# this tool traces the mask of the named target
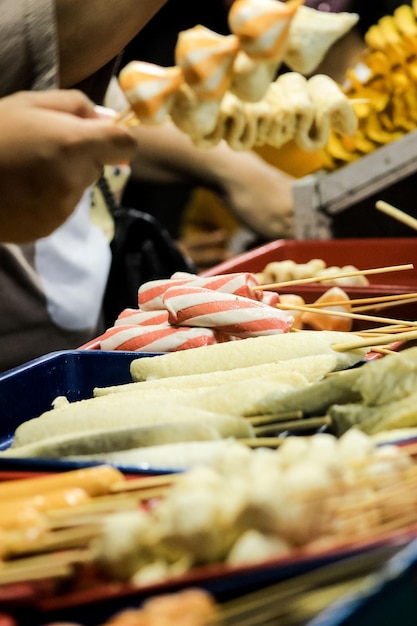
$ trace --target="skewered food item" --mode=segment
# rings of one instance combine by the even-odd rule
[[[290,314],[278,311],[275,307],[279,299],[278,293],[253,289],[260,284],[253,273],[241,272],[210,277],[200,277],[194,274],[178,272],[172,278],[148,281],[139,287],[138,294],[139,310],[128,309],[120,314],[113,327],[108,328],[100,337],[100,347],[104,350],[121,350],[155,352],[169,352],[188,349],[229,340],[237,337],[286,332],[291,329],[292,319]]]
[[[191,324],[187,327],[176,327],[170,324],[164,323],[160,325],[117,325],[107,330],[100,338],[100,346],[102,350],[119,350],[134,351],[157,352],[157,353],[179,351],[204,346],[210,345],[217,342],[216,336],[212,329],[208,328],[191,328]]]
[[[283,59],[290,69],[305,75],[309,75],[317,68],[332,45],[355,26],[359,18],[358,14],[343,12],[338,13],[320,12],[308,7],[301,6],[291,23],[288,42]]]
[[[325,146],[329,138],[330,129],[350,136],[357,130],[357,120],[353,105],[337,84],[326,75],[318,75],[307,80],[301,74],[290,72],[282,75],[270,84],[263,98],[255,103],[244,102],[231,93],[226,93],[220,104],[219,113],[215,126],[211,132],[204,134],[197,128],[189,134],[196,146],[206,149],[212,147],[224,139],[234,150],[248,150],[257,145],[268,144],[278,148],[291,139],[303,150],[316,150]]]
[[[331,345],[337,341],[352,340],[352,334],[327,331],[302,331],[295,333],[285,333],[263,337],[255,337],[232,342],[220,343],[179,353],[172,353],[161,356],[145,357],[131,361],[131,374],[134,381],[145,380],[152,378],[163,378],[169,376],[177,376],[238,368],[270,362],[285,360],[292,358],[317,354],[334,354],[337,358],[337,369],[342,369],[357,362],[365,355],[367,349],[363,349],[342,353],[333,351]]]
[[[410,513],[415,507],[415,496],[411,494],[404,501],[403,481],[414,481],[415,463],[405,450],[393,447],[376,448],[370,437],[354,429],[338,440],[329,434],[318,434],[308,438],[287,438],[277,451],[239,449],[220,457],[211,467],[196,467],[181,475],[163,499],[152,508],[148,517],[141,512],[130,512],[109,517],[103,532],[95,544],[99,563],[105,572],[137,584],[156,582],[193,566],[222,561],[230,562],[240,542],[246,542],[249,533],[265,538],[260,551],[256,541],[254,552],[245,554],[246,563],[265,558],[265,547],[270,546],[269,557],[286,555],[295,548],[323,542],[329,547],[334,542],[374,538],[392,525],[400,529],[410,523]],[[247,541],[247,546],[253,546],[254,542]]]
[[[127,98],[132,109],[136,115],[143,123],[154,124],[161,123],[167,116],[171,108],[175,94],[183,81],[183,76],[179,67],[164,68],[155,64],[134,61],[120,71],[119,78],[120,84]]]
[[[61,459],[73,455],[86,455],[97,454],[170,443],[188,441],[218,440],[222,437],[216,424],[180,422],[180,420],[173,423],[167,423],[145,426],[118,427],[108,428],[104,427],[100,430],[78,431],[75,424],[74,431],[66,434],[57,434],[45,437],[41,435],[39,439],[27,444],[13,446],[2,453],[8,457],[37,457]]]
[[[293,320],[292,316],[257,300],[202,288],[186,286],[182,287],[172,287],[165,292],[164,299],[164,304],[169,313],[169,322],[177,326],[206,327],[213,328],[223,334],[245,338],[286,332],[290,330]]]
[[[182,71],[186,83],[201,100],[220,101],[223,96],[230,86],[233,63],[238,52],[239,46],[238,38],[233,35],[220,35],[201,25],[197,26],[179,33],[175,50],[175,62]]]
[[[146,600],[143,604],[141,610],[125,609],[109,620],[102,626],[161,626],[180,622],[182,626],[220,626],[220,608],[212,597],[205,590],[190,588],[175,593],[157,596]]]
[[[1,483],[0,488],[0,500],[5,501],[15,498],[31,497],[38,493],[47,493],[66,488],[80,488],[92,496],[104,495],[109,492],[111,485],[118,483],[123,479],[123,474],[115,468],[106,465],[102,465],[97,467],[75,470],[59,474],[24,479],[17,481],[9,481]]]
[[[168,312],[164,310],[148,311],[130,308],[127,308],[122,311],[114,322],[114,326],[127,325],[159,325],[168,324]]]
[[[232,384],[237,381],[252,380],[275,380],[280,383],[285,383],[293,380],[293,373],[303,376],[308,382],[314,382],[321,379],[327,374],[335,370],[337,363],[337,356],[329,353],[293,358],[279,362],[270,362],[263,364],[227,370],[214,371],[201,374],[178,375],[174,379],[167,377],[135,382],[114,386],[95,388],[94,395],[98,396],[124,392],[132,392],[146,390],[171,390],[172,388],[189,390],[202,388],[215,387],[221,384]]]
[[[170,279],[163,279],[148,281],[142,284],[138,290],[138,303],[140,308],[144,311],[156,311],[164,309],[163,298],[167,288],[187,285],[211,290],[226,293],[258,299],[262,299],[262,293],[256,292],[251,288],[260,284],[255,275],[248,272],[240,272],[210,277],[201,277],[194,274],[181,273],[173,273]]]
[[[278,67],[284,58],[290,68],[298,64],[315,68],[330,46],[357,22],[357,16],[353,14],[326,14],[310,9],[303,19],[302,0],[291,0],[285,3],[275,0],[236,0],[229,11],[229,22],[232,34],[224,36],[198,25],[179,34],[175,50],[176,67],[163,68],[137,61],[132,62],[123,68],[119,77],[120,85],[139,120],[145,123],[159,123],[168,117],[200,147],[209,148],[223,139],[235,150],[244,150],[267,143],[278,147],[293,137],[302,149],[313,150],[323,147],[327,142],[330,130],[348,135],[356,130],[356,118],[353,107],[340,88],[329,77],[324,76],[304,86],[302,125],[298,128],[300,109],[292,111],[297,102],[286,98],[293,94],[297,79],[301,83],[302,75],[297,71],[291,73],[292,87],[283,91],[274,79]],[[304,34],[306,20],[308,24],[308,39]],[[297,16],[301,11],[301,17],[297,26]],[[304,57],[300,60],[302,46]]]
[[[255,274],[261,284],[268,284],[277,283],[306,278],[319,277],[328,274],[335,274],[341,272],[350,272],[356,269],[354,266],[348,265],[342,267],[332,266],[327,266],[323,259],[312,259],[305,263],[298,263],[290,259],[279,261],[273,261],[267,264],[262,272]],[[332,283],[340,285],[348,285],[367,286],[369,282],[366,276],[360,275],[351,277],[331,280]]]
[[[315,311],[307,312],[302,313],[302,324],[309,328],[317,330],[335,330],[345,332],[349,332],[352,328],[352,318],[320,314],[320,312]],[[325,308],[320,306],[320,310],[324,309],[328,311],[342,312],[351,312],[350,299],[348,295],[339,287],[333,287],[320,296],[314,304],[313,308],[318,305],[326,304]],[[342,301],[346,302],[343,305],[339,304],[331,306],[333,301],[339,303]]]
[[[375,434],[385,430],[414,427],[417,423],[417,396],[415,390],[417,379],[417,348],[413,347],[386,356],[382,359],[366,363],[362,367],[340,372],[303,388],[269,394],[253,403],[246,414],[254,415],[299,410],[306,416],[328,415],[332,431],[339,436],[353,427],[362,430],[368,434]]]
[[[226,454],[246,453],[247,446],[232,439],[223,439],[218,441],[189,441],[115,451],[111,452],[82,455],[69,455],[66,459],[78,461],[95,461],[116,464],[120,466],[138,466],[182,470],[197,466],[212,465]]]
[[[290,0],[284,3],[274,0],[236,0],[232,5],[228,15],[228,20],[231,31],[238,37],[241,49],[251,58],[262,61],[269,60],[280,61],[286,45],[292,22],[301,6],[302,2],[298,0]]]
[[[231,90],[237,97],[245,101],[256,102],[263,97],[277,70],[282,61],[286,48],[289,36],[291,23],[301,5],[301,0],[291,0],[285,3],[274,0],[238,0],[233,3],[228,16],[229,25],[232,32],[239,38],[240,50],[234,63]]]
[[[174,414],[172,410],[172,401],[161,401],[157,403],[148,401],[139,402],[136,398],[127,394],[118,394],[114,398],[107,396],[68,403],[44,413],[39,417],[24,422],[16,429],[11,451],[16,447],[60,435],[96,431],[127,427],[150,426],[160,424],[171,424],[179,421],[184,422],[209,424],[220,433],[221,437],[253,437],[253,430],[246,420],[235,416],[225,415],[187,406],[180,406],[179,411]]]

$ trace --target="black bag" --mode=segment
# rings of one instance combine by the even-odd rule
[[[117,317],[124,308],[138,308],[138,289],[140,285],[150,280],[168,278],[176,271],[182,271],[195,273],[195,268],[192,262],[184,256],[169,234],[152,215],[133,208],[128,208],[116,205],[113,196],[108,188],[107,181],[101,177],[99,185],[107,204],[114,219],[115,231],[111,244],[112,260],[103,302],[103,311],[106,327],[112,326]]]

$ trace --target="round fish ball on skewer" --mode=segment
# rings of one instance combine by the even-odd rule
[[[246,565],[251,564],[269,559],[273,557],[288,556],[292,549],[291,545],[284,540],[275,536],[265,534],[253,529],[244,532],[235,543],[229,553],[226,559],[226,563],[233,566]]]
[[[283,442],[277,450],[276,454],[280,464],[285,468],[297,463],[301,460],[304,459],[309,449],[309,444],[307,439],[303,437],[291,437],[283,438]]]
[[[326,512],[323,506],[323,500],[328,497],[337,493],[339,489],[339,483],[325,465],[307,460],[293,465],[285,472],[281,485],[281,491],[286,505],[276,509],[276,532],[285,539],[296,545],[302,545],[324,534],[330,523],[331,514]]]
[[[338,441],[338,448],[343,462],[347,463],[363,460],[369,457],[370,453],[374,450],[375,445],[371,437],[356,428],[352,428],[345,432]]]
[[[138,510],[119,513],[108,516],[104,523],[103,528],[98,538],[93,542],[92,547],[97,564],[105,571],[120,580],[128,580],[139,567],[139,563],[143,563],[146,543],[145,538],[150,529],[151,519],[146,512]]]

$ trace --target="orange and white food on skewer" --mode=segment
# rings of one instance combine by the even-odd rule
[[[228,20],[231,31],[239,38],[240,50],[235,62],[231,90],[235,95],[245,101],[256,102],[264,96],[269,85],[274,79],[276,71],[282,61],[289,37],[291,22],[303,0],[290,0],[284,3],[277,0],[236,0],[229,11]]]
[[[175,59],[177,66],[182,69],[185,81],[177,93],[171,108],[171,117],[175,124],[184,132],[188,134],[204,134],[212,131],[215,126],[218,115],[221,100],[230,87],[232,76],[232,67],[239,49],[239,40],[233,35],[220,35],[201,25],[197,25],[193,28],[180,32],[178,38],[175,50]]]
[[[287,102],[286,91],[279,88],[274,80],[278,66],[286,57],[293,58],[296,47],[306,45],[299,36],[303,29],[295,26],[298,14],[303,12],[302,0],[236,0],[228,13],[231,35],[220,35],[201,25],[180,32],[175,49],[175,67],[166,68],[138,61],[130,62],[120,73],[120,85],[138,119],[144,123],[158,123],[169,118],[201,148],[211,147],[224,138],[233,149],[244,150],[267,143],[276,147],[295,137],[301,149],[314,150],[326,145],[330,130],[349,135],[356,129],[353,105],[329,76],[311,83],[310,93],[304,94],[303,127],[298,129],[299,109],[292,111],[296,104],[291,98]],[[305,51],[308,60],[316,59],[357,22],[356,14],[327,14],[311,9],[318,17],[308,26],[315,31],[306,41],[315,54]],[[331,20],[331,27],[322,29],[321,22]],[[294,81],[297,70],[291,73]],[[291,42],[293,36],[298,43]]]
[[[177,67],[163,67],[150,63],[138,61],[132,61],[122,69],[119,75],[119,84],[129,102],[131,108],[141,122],[147,124],[158,124],[164,121],[170,112],[175,95],[184,79],[181,69]]]
[[[185,80],[201,100],[220,100],[230,87],[233,64],[239,49],[239,40],[233,35],[220,35],[200,24],[192,28],[179,33],[175,50],[175,61],[177,66],[181,68]]]
[[[350,317],[336,316],[329,314],[333,311],[338,313],[351,312],[350,297],[339,287],[332,287],[319,297],[317,301],[312,305],[313,311],[309,312],[303,312],[301,316],[301,320],[304,327],[316,330],[335,330],[345,332],[352,331],[353,321]],[[316,304],[320,305],[320,311],[314,308]],[[345,301],[345,304],[340,304],[341,301]],[[321,312],[324,308],[325,315]],[[338,303],[333,306],[332,303]]]

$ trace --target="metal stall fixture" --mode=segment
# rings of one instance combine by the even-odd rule
[[[385,189],[395,183],[417,172],[417,129],[393,142],[382,147],[367,155],[330,173],[322,171],[307,176],[297,181],[294,189],[295,239],[324,239],[332,237],[331,224],[332,217],[353,206],[358,202],[367,198]]]

